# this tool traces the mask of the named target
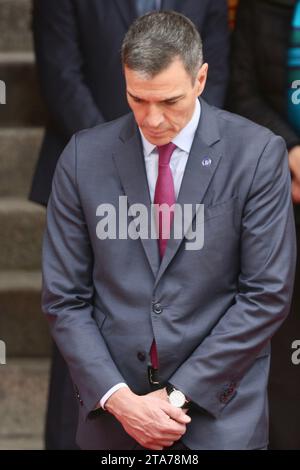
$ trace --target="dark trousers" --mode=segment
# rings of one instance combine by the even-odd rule
[[[300,365],[294,365],[291,360],[291,356],[293,352],[291,346],[293,341],[300,338],[300,256],[298,255],[297,261],[295,285],[292,306],[290,314],[272,340],[272,352],[271,369],[269,385],[270,421],[270,440],[269,449],[279,450],[300,449],[300,432],[299,428],[300,418]],[[297,226],[297,242],[298,254],[300,254],[300,226]]]
[[[49,450],[67,450],[78,449],[75,440],[78,417],[78,406],[69,372],[66,364],[55,344],[53,344],[52,364],[51,368],[47,412],[46,418],[45,441],[45,447]]]

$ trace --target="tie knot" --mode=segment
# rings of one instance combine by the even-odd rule
[[[174,143],[171,142],[169,143],[161,146],[157,146],[159,155],[159,165],[169,165],[170,160],[173,152],[175,150],[176,146]]]

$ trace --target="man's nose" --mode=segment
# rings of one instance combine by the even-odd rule
[[[164,119],[163,114],[159,109],[158,107],[153,106],[149,107],[146,117],[146,125],[152,128],[159,128],[162,123],[163,123]]]

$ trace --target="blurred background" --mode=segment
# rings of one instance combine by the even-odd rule
[[[43,449],[43,439],[50,358],[50,339],[46,322],[40,308],[41,274],[40,252],[45,219],[45,210],[42,206],[28,201],[28,195],[43,133],[44,116],[35,69],[31,27],[31,0],[0,0],[0,79],[6,83],[6,105],[0,105],[0,275],[0,339],[5,340],[7,354],[6,365],[0,365],[0,449]]]

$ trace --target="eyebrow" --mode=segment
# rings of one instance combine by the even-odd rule
[[[180,95],[179,95],[161,100],[161,102],[166,102],[175,101],[180,99],[184,97],[186,95],[182,94]],[[145,101],[145,100],[139,97],[134,95],[127,90],[128,95],[133,98],[141,101]]]

